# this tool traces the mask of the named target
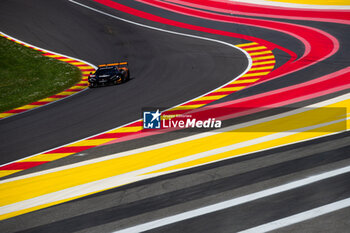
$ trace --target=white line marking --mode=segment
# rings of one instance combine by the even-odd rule
[[[20,176],[7,179],[0,181],[0,184],[28,178],[42,175],[55,172],[82,166],[100,162],[117,158],[128,156],[134,154],[158,149],[185,142],[202,138],[225,132],[247,127],[258,124],[277,119],[308,111],[313,108],[321,107],[336,103],[345,100],[350,99],[350,93],[340,96],[324,101],[298,109],[272,116],[228,127],[208,132],[186,137],[149,146],[119,153],[114,154],[80,162],[50,169],[42,171]],[[282,135],[288,132],[281,132],[278,134]],[[334,134],[341,133],[342,132],[337,132]],[[270,135],[264,137],[272,137]],[[240,144],[241,146],[246,145],[244,144]],[[243,142],[248,144],[249,142]],[[259,150],[258,152],[264,150]],[[328,134],[327,136],[332,134]],[[307,139],[306,141],[311,139]],[[271,149],[276,147],[272,147]]]
[[[252,60],[250,56],[246,51],[241,48],[237,47],[234,45],[221,41],[213,39],[187,34],[171,31],[150,26],[138,23],[118,17],[98,10],[80,3],[76,2],[72,0],[68,0],[71,2],[91,10],[99,13],[116,19],[121,21],[139,26],[159,31],[182,36],[199,39],[210,41],[225,45],[241,51],[247,58],[248,62],[247,68],[238,76],[219,87],[201,95],[170,108],[169,109],[176,107],[189,102],[193,100],[201,97],[218,89],[239,78],[249,71],[252,65]],[[107,132],[113,130],[123,127],[141,120],[139,119],[128,123],[96,134],[95,135],[91,135],[80,140],[69,143],[38,153],[4,164],[0,165],[0,167],[16,162],[36,156],[47,152],[53,150],[75,143],[86,140],[87,139]],[[94,67],[96,67],[89,63],[85,62]],[[53,53],[55,53],[50,51],[44,50]],[[55,54],[62,55],[57,53]],[[2,34],[6,35],[5,33]]]
[[[314,218],[336,211],[340,210],[344,208],[350,207],[350,198],[347,198],[342,200],[313,209],[297,214],[284,218],[271,222],[239,232],[240,233],[259,233],[266,232],[278,229]]]
[[[86,183],[40,196],[4,206],[0,207],[0,215],[22,210],[40,205],[48,204],[54,202],[90,194],[113,188],[130,183],[173,172],[171,171],[160,173],[146,174],[152,172],[175,165],[201,158],[236,149],[242,147],[244,147],[279,138],[299,133],[300,132],[282,132],[259,138],[208,151],[192,155],[186,157],[155,165],[141,169],[110,177],[92,182]],[[298,130],[299,131],[305,131],[310,130],[344,121],[344,119],[334,121],[313,126],[306,127]]]
[[[272,1],[274,2],[263,0],[228,0],[230,1],[234,3],[234,2],[238,2],[256,4],[268,6],[281,7],[295,8],[310,9],[315,9],[334,10],[345,10],[350,9],[350,6],[348,5],[327,5],[307,4],[302,4],[292,3],[282,2]]]
[[[314,183],[315,182],[350,172],[350,166],[342,168],[320,174],[289,183],[261,191],[236,198],[215,204],[200,208],[164,218],[121,230],[114,232],[117,233],[132,233],[141,232],[157,228],[174,223],[206,214],[225,209],[239,205],[259,199],[297,188]]]
[[[189,102],[193,100],[201,97],[205,95],[221,88],[231,82],[237,79],[247,72],[251,68],[252,64],[252,59],[249,54],[248,52],[247,52],[243,49],[232,44],[222,41],[205,37],[187,34],[168,30],[163,29],[143,24],[135,22],[115,16],[99,10],[80,3],[73,0],[67,0],[70,2],[79,5],[88,9],[96,12],[113,18],[121,21],[139,26],[150,29],[154,30],[168,33],[182,36],[214,42],[228,46],[239,50],[244,54],[245,54],[248,60],[248,66],[244,72],[235,78],[224,84],[220,86],[219,87],[199,96],[180,104],[173,107],[176,107]]]

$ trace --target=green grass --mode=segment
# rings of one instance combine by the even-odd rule
[[[40,52],[18,44],[0,36],[0,113],[41,99],[55,94],[62,91],[80,81],[81,77],[81,72],[77,67],[58,60],[42,56]]]

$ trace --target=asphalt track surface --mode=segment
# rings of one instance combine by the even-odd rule
[[[147,106],[172,106],[202,94],[228,81],[242,72],[247,64],[245,56],[240,52],[215,43],[177,36],[138,27],[115,20],[76,6],[66,1],[2,1],[0,9],[0,29],[10,35],[37,46],[82,59],[95,64],[128,59],[133,80],[120,86],[92,89],[46,107],[0,121],[1,163],[5,163],[101,132],[140,118],[140,108]],[[246,194],[251,193],[311,175],[350,165],[349,154],[350,133],[343,133],[307,142],[300,143],[214,164],[139,182],[31,213],[4,220],[0,224],[1,232],[110,232]],[[349,174],[344,175],[225,210],[155,229],[151,232],[235,232],[288,216],[349,197]],[[347,66],[350,34],[344,32],[347,26],[336,24],[302,22],[330,32],[339,40],[342,48],[336,55],[320,64],[294,74],[227,96],[223,101],[251,95],[309,80]],[[168,13],[131,1],[134,7],[145,7],[147,11],[197,24],[249,33],[289,47],[300,56],[302,52],[302,45],[291,37],[267,30],[205,21]],[[347,209],[282,229],[282,232],[345,232],[350,225]],[[168,140],[182,135],[170,134],[129,142],[92,149],[91,154],[97,156]],[[220,39],[237,44],[245,41],[184,30],[150,22],[145,22],[150,25],[177,31]],[[57,166],[92,158],[88,156],[82,158],[72,156],[32,170]],[[84,1],[105,11],[138,22],[146,23],[138,18]],[[277,61],[283,61],[286,55],[277,51]]]
[[[247,66],[248,62],[244,54],[240,51],[217,43],[178,36],[143,28],[118,21],[72,4],[67,1],[6,1],[1,3],[1,18],[0,22],[2,30],[8,34],[38,46],[71,56],[77,56],[96,65],[110,62],[127,60],[130,64],[131,76],[131,81],[117,87],[98,88],[86,91],[78,95],[51,105],[31,112],[25,115],[7,119],[0,122],[1,142],[0,150],[3,155],[0,160],[1,164],[11,161],[93,135],[141,118],[141,108],[146,107],[171,107],[203,94],[231,80],[244,71]]]
[[[93,195],[70,202],[2,221],[2,229],[6,232],[110,232],[197,208],[262,190],[302,178],[350,165],[348,141],[350,137],[349,132],[272,150],[253,154],[249,156],[229,160],[139,182]],[[152,232],[234,232],[297,213],[328,203],[343,199],[349,196],[348,173],[304,187],[268,197],[224,210],[153,230]],[[341,214],[335,219],[337,224],[333,223],[331,232],[344,232],[349,223],[348,218]],[[297,232],[329,232],[319,229],[328,229],[332,226],[324,226],[323,221],[310,226],[304,231],[304,227],[293,226]]]

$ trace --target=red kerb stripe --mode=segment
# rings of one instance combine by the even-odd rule
[[[20,170],[29,169],[29,168],[37,166],[49,162],[47,161],[37,161],[35,162],[17,162],[13,163],[0,167],[0,170]]]
[[[96,137],[90,138],[90,140],[93,139],[102,139],[115,138],[119,138],[127,136],[132,134],[139,133],[137,132],[127,132],[123,133],[107,133],[95,136]]]
[[[29,109],[14,109],[12,110],[7,111],[4,113],[20,113],[25,111]]]
[[[66,146],[68,147],[64,147],[53,150],[45,153],[45,154],[62,153],[76,153],[92,148],[96,146],[70,146],[72,147]]]

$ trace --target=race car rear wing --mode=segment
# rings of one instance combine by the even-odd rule
[[[117,66],[119,68],[120,67],[124,67],[128,65],[128,62],[121,62],[119,63],[102,64],[97,66],[100,67],[113,66]]]

